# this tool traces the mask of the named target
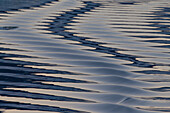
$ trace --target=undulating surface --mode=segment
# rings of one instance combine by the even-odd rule
[[[0,112],[5,113],[96,113],[170,113],[170,22],[170,0],[58,0],[0,0],[0,91]]]

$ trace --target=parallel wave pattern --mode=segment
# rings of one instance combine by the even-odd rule
[[[25,5],[19,0],[16,6],[12,6],[1,9],[0,18],[0,97],[0,112],[5,113],[96,113],[166,113],[170,112],[170,82],[170,54],[169,50],[170,46],[170,13],[169,0],[88,0],[62,0],[58,1],[48,0],[43,0],[40,2],[32,0],[29,4]]]

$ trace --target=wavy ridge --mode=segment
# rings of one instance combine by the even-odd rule
[[[1,98],[0,107],[4,113],[10,113],[12,108],[15,112],[43,112],[78,113],[88,112],[99,113],[109,113],[113,112],[120,113],[146,113],[169,112],[169,80],[169,70],[167,70],[169,67],[168,58],[169,60],[168,45],[163,45],[168,43],[168,26],[164,26],[163,21],[167,21],[169,9],[164,3],[170,3],[166,0],[160,1],[136,1],[132,2],[120,1],[93,1],[62,0],[62,1],[49,3],[42,7],[33,8],[19,12],[13,12],[5,14],[0,24],[1,41],[0,54],[0,81],[1,87],[0,92]],[[150,6],[148,10],[140,10],[139,6],[144,6],[150,4],[155,4]]]

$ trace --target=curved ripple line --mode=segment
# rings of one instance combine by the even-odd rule
[[[3,11],[4,13],[0,25],[1,40],[0,55],[0,82],[1,86],[0,93],[1,97],[0,102],[0,108],[8,113],[9,109],[16,109],[20,111],[31,110],[36,110],[40,112],[46,111],[65,113],[81,113],[85,112],[108,113],[112,112],[121,113],[146,113],[169,112],[169,86],[168,88],[169,63],[167,62],[169,58],[169,54],[167,48],[170,46],[165,44],[169,44],[167,40],[169,36],[169,26],[163,24],[168,24],[169,8],[163,3],[168,3],[168,0],[158,1],[147,1],[143,0],[141,1],[135,0],[128,2],[123,0],[119,1],[103,1],[97,0],[91,1],[64,0],[56,2],[51,2],[38,6],[34,5],[30,6],[29,10],[24,10],[20,6],[21,12]],[[148,10],[140,10],[140,7],[148,6],[148,4],[151,4]]]

